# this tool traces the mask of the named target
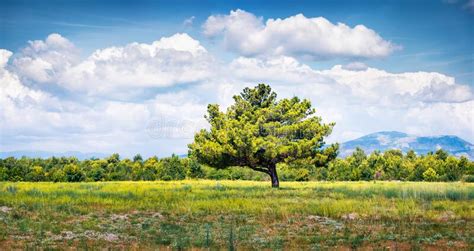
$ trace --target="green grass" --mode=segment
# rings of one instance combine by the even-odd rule
[[[72,246],[82,249],[111,247],[131,249],[153,249],[170,246],[175,249],[199,248],[234,249],[326,249],[336,247],[340,248],[383,249],[389,247],[399,249],[452,248],[468,250],[474,248],[474,185],[465,183],[357,182],[283,182],[280,189],[272,189],[267,182],[241,181],[186,181],[164,182],[109,182],[87,183],[0,183],[0,215],[0,246],[9,249],[40,247],[45,249]]]

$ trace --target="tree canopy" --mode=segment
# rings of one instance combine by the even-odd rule
[[[222,112],[217,104],[208,104],[208,113],[205,117],[210,124],[210,130],[203,129],[196,134],[193,143],[189,145],[189,154],[200,162],[220,169],[232,166],[247,167],[270,175],[273,187],[279,187],[279,182],[276,167],[277,163],[298,164],[308,164],[320,166],[324,166],[337,157],[338,145],[334,144],[326,147],[323,139],[331,133],[334,123],[324,124],[321,118],[315,115],[315,111],[309,100],[296,97],[277,100],[277,94],[273,92],[270,86],[265,84],[260,84],[253,88],[245,88],[240,94],[233,97],[235,103],[228,108],[226,112]]]

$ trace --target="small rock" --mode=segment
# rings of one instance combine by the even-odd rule
[[[311,215],[306,218],[309,220],[315,221],[319,221],[323,218],[322,217],[315,215]]]
[[[155,218],[163,219],[164,217],[161,213],[157,212],[153,214],[152,217]]]
[[[124,214],[126,215],[123,215],[113,214],[111,217],[112,220],[128,220],[128,215]]]
[[[342,219],[347,220],[355,220],[360,216],[356,213],[350,213],[345,215],[344,216],[343,214]]]
[[[9,213],[12,209],[12,208],[5,206],[1,206],[0,208],[0,212],[7,213]]]
[[[64,231],[66,232],[62,232],[62,234],[61,238],[64,240],[71,240],[75,238],[77,236],[71,231]]]
[[[86,230],[83,234],[86,238],[91,239],[96,239],[97,237],[97,233],[94,231],[90,230]]]
[[[112,233],[106,233],[103,237],[103,239],[110,242],[115,241],[117,241],[119,239],[117,235]]]
[[[100,239],[105,240],[111,242],[116,241],[120,240],[119,239],[118,235],[111,233],[102,233],[90,230],[88,230],[83,233],[83,236],[91,240],[98,240]]]
[[[337,229],[341,229],[343,226],[344,225],[337,221],[327,217],[314,215],[311,215],[307,217],[307,219],[314,222],[318,224],[326,225],[327,226],[331,226]]]

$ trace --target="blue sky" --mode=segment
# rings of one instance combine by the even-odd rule
[[[311,99],[322,116],[338,124],[329,141],[343,141],[378,130],[398,130],[416,134],[456,134],[472,142],[474,138],[472,89],[474,84],[473,46],[474,2],[463,0],[430,1],[256,1],[159,1],[0,1],[0,48],[4,50],[2,71],[3,101],[0,151],[27,150],[119,152],[127,156],[139,152],[145,155],[165,155],[175,152],[185,152],[194,128],[205,127],[202,114],[207,103],[229,104],[229,98],[243,87],[266,81],[283,96],[299,95]],[[164,121],[180,129],[167,136],[149,135],[153,121]],[[269,25],[268,19],[283,21]]]

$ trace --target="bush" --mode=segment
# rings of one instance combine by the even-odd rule
[[[27,180],[30,181],[45,181],[46,177],[42,167],[40,166],[33,166],[27,176]]]
[[[434,169],[430,168],[429,168],[423,173],[423,177],[425,181],[434,181],[438,180],[438,175]]]
[[[207,167],[206,170],[206,178],[216,180],[229,179],[230,175],[227,173],[230,171],[221,169],[216,169],[209,167]]]
[[[80,182],[85,180],[85,176],[83,172],[79,168],[76,164],[69,164],[64,167],[64,172],[66,179],[66,181],[71,182]]]
[[[159,164],[156,160],[152,159],[149,159],[143,164],[136,162],[133,164],[132,171],[132,179],[135,180],[147,180],[151,181],[156,179],[157,170],[159,169]]]
[[[51,181],[56,182],[63,182],[67,181],[66,178],[66,176],[63,170],[59,169],[54,169],[49,173],[50,179]]]
[[[205,174],[203,170],[202,167],[197,161],[193,160],[190,160],[186,163],[188,164],[187,173],[187,177],[192,178],[202,178],[206,175]]]
[[[185,168],[181,161],[177,155],[172,155],[172,157],[166,158],[165,158],[161,160],[157,170],[157,178],[161,180],[181,180],[185,178]]]
[[[7,181],[8,179],[8,174],[6,168],[0,167],[0,181]]]
[[[309,176],[310,172],[306,169],[299,169],[296,174],[296,176],[295,180],[298,181],[309,181]]]
[[[464,175],[462,178],[462,180],[463,182],[474,183],[474,175]]]
[[[104,180],[105,176],[105,170],[99,165],[98,164],[94,164],[90,170],[87,174],[88,178],[93,181],[99,181]]]
[[[278,168],[278,172],[279,176],[282,181],[309,181],[310,179],[311,172],[307,168],[301,167],[292,167],[282,164],[280,168]]]

